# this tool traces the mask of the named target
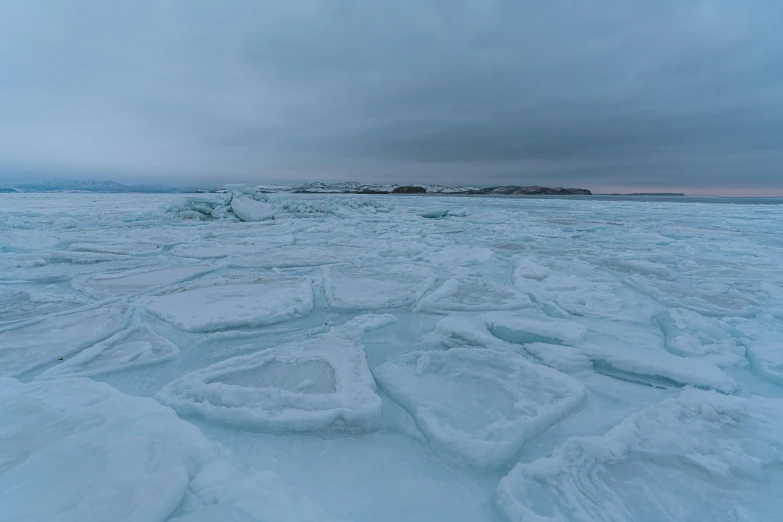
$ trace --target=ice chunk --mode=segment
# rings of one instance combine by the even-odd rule
[[[782,401],[758,398],[746,399],[687,389],[679,397],[666,400],[632,415],[603,436],[570,438],[549,457],[516,466],[499,484],[496,496],[498,506],[510,521],[601,521],[614,522],[666,520],[778,520],[783,504],[779,492],[783,486],[782,459],[783,422],[780,416]]]
[[[390,266],[386,265],[356,267],[352,265],[339,265],[324,268],[325,293],[330,307],[339,310],[373,310],[409,306],[434,284],[435,276],[431,270],[413,265]]]
[[[120,332],[107,339],[88,348],[59,364],[43,372],[38,378],[43,379],[75,375],[82,376],[91,376],[104,374],[120,370],[126,370],[155,364],[173,359],[179,354],[179,350],[175,345],[164,338],[156,334],[148,326],[140,325]]]
[[[685,357],[702,357],[717,364],[726,365],[735,365],[744,360],[745,350],[736,337],[731,334],[731,327],[722,320],[713,318],[706,318],[697,312],[680,308],[675,308],[656,315],[655,320],[664,335],[666,349],[673,354]]]
[[[237,195],[241,195],[245,192],[246,184],[244,183],[238,183],[234,184],[225,184],[225,188],[226,192],[232,194]]]
[[[670,354],[664,351],[652,351],[629,345],[622,349],[615,346],[605,346],[586,343],[579,348],[591,359],[594,371],[618,378],[654,386],[678,386],[691,385],[702,388],[710,388],[725,393],[731,393],[737,389],[736,382],[715,365],[703,360],[679,357]]]
[[[552,272],[550,269],[537,263],[531,259],[528,258],[518,259],[513,275],[516,285],[521,289],[525,288],[527,279],[539,281],[546,279]]]
[[[533,303],[528,296],[520,293],[509,285],[503,285],[484,278],[465,276],[449,279],[437,289],[423,297],[416,306],[417,310],[436,312],[506,310],[532,307]]]
[[[291,521],[314,522],[332,520],[318,506],[285,484],[272,472],[243,473],[237,470],[199,430],[153,400],[125,395],[105,384],[85,379],[67,379],[21,384],[12,379],[0,378],[0,418],[4,419],[0,433],[0,520],[22,520],[163,522],[182,510],[183,520],[229,520],[286,522]]]
[[[496,469],[510,462],[526,442],[546,430],[572,412],[583,400],[585,390],[579,382],[548,367],[532,364],[517,354],[484,349],[453,348],[446,351],[414,352],[391,360],[376,368],[373,373],[382,389],[414,416],[419,427],[436,453],[447,461],[460,465],[466,464],[480,470]]]
[[[107,338],[125,327],[129,319],[129,311],[126,302],[118,300],[108,300],[72,310],[58,313],[0,328],[0,374],[5,375],[18,376],[44,365],[73,354]]]
[[[422,217],[432,219],[446,217],[449,213],[449,209],[436,209],[430,210],[425,212],[421,214]]]
[[[283,433],[293,431],[331,430],[342,431],[366,431],[374,429],[379,425],[382,401],[375,393],[375,383],[370,373],[359,337],[361,331],[387,324],[390,316],[377,316],[372,320],[366,319],[337,328],[310,340],[291,343],[249,355],[232,358],[186,375],[163,388],[158,395],[159,400],[186,415],[196,415],[243,429]]]
[[[487,327],[492,334],[499,338],[512,343],[523,344],[539,342],[554,344],[576,345],[585,339],[587,334],[587,328],[582,324],[572,321],[549,319],[533,319],[509,313],[491,313],[482,316]]]
[[[275,208],[268,203],[256,201],[255,199],[249,197],[241,196],[235,194],[231,202],[231,207],[235,215],[243,221],[252,222],[274,219],[275,213]]]
[[[210,286],[150,297],[143,301],[149,311],[160,318],[171,323],[179,329],[192,332],[203,332],[228,329],[260,327],[308,315],[313,310],[313,295],[310,279],[303,280],[277,280],[261,281],[251,284],[241,284]]]

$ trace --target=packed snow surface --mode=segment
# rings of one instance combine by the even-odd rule
[[[0,521],[258,522],[263,521],[450,522],[701,521],[768,522],[780,520],[783,503],[783,205],[700,201],[422,197],[275,193],[232,184],[221,194],[0,194]]]

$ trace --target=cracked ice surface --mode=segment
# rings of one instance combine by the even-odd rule
[[[783,205],[683,200],[679,202],[543,198],[473,198],[254,194],[237,184],[226,194],[196,195],[0,194],[0,521],[418,521],[481,522],[524,521],[776,521],[783,506]]]

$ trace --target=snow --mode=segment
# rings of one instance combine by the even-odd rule
[[[779,238],[783,205],[681,198],[677,201],[425,196],[298,194],[286,188],[234,185],[219,194],[0,193],[0,520],[272,521],[305,520],[488,522],[582,520],[714,520],[771,522],[780,519],[783,460],[783,243]],[[357,188],[347,183],[310,189]]]
[[[0,520],[51,520],[80,522],[87,520],[119,520],[139,522],[175,520],[224,520],[325,521],[332,520],[311,501],[286,485],[273,473],[263,470],[252,473],[242,472],[228,460],[224,450],[203,436],[200,431],[151,399],[134,397],[121,393],[108,385],[85,379],[67,379],[26,384],[0,377],[0,416],[5,420],[0,436],[0,503],[3,507]]]

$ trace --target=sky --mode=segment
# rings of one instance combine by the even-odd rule
[[[276,0],[25,0],[0,2],[0,184],[56,178],[109,179],[121,182],[200,186],[231,182],[288,183],[307,181],[357,181],[491,186],[508,184],[585,187],[595,191],[680,191],[694,194],[783,195],[783,3],[779,0]]]

